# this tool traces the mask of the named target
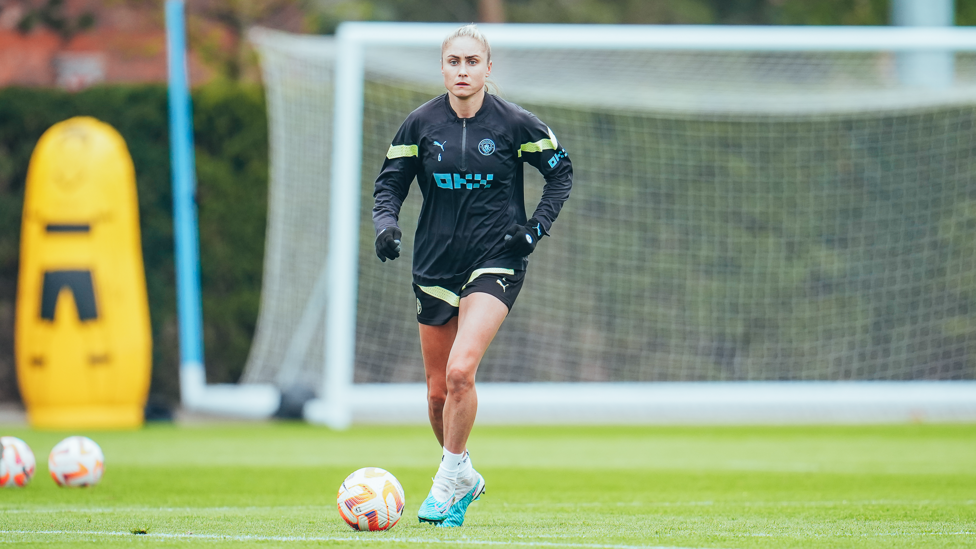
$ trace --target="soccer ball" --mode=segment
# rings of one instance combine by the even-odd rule
[[[89,438],[82,436],[71,436],[58,443],[52,450],[49,456],[48,466],[52,478],[60,486],[77,487],[92,486],[98,483],[103,475],[104,467],[104,455],[99,445]]]
[[[35,456],[27,444],[21,439],[10,436],[2,436],[0,440],[0,487],[25,487],[31,480],[35,472],[36,466]]]
[[[358,470],[349,475],[340,486],[337,497],[337,505],[341,516],[353,529],[374,531],[391,529],[401,517],[405,502],[404,492],[398,480],[386,470],[375,467],[366,467]]]

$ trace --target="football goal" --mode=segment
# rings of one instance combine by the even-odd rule
[[[573,195],[531,259],[524,290],[479,368],[479,422],[855,422],[976,420],[976,30],[957,28],[893,28],[481,25],[491,44],[496,93],[532,111],[551,127],[571,156],[575,172]],[[425,388],[411,283],[411,252],[421,196],[414,187],[400,215],[405,251],[398,261],[380,263],[373,254],[372,184],[398,126],[413,109],[444,91],[439,66],[440,42],[456,25],[345,22],[334,37],[299,36],[258,29],[250,35],[260,54],[270,117],[271,173],[264,285],[256,335],[242,381],[317,395],[304,406],[307,420],[340,428],[354,422],[426,422]],[[526,208],[531,213],[542,190],[542,178],[526,167]]]

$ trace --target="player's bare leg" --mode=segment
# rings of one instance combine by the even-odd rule
[[[455,502],[448,511],[447,518],[439,525],[454,527],[462,525],[469,505],[486,491],[484,478],[473,468],[470,457],[465,450],[468,437],[474,424],[478,403],[475,385],[476,372],[487,349],[508,313],[507,307],[496,298],[486,293],[474,293],[461,300],[458,333],[448,361],[447,372],[447,399],[444,410],[445,456],[450,452],[463,453],[455,478]]]
[[[428,394],[428,414],[432,429],[439,443],[443,448],[444,434],[443,410],[447,396],[446,374],[449,356],[457,335],[458,318],[454,317],[442,326],[432,326],[421,324],[419,328]],[[418,516],[421,522],[439,523],[443,521],[454,502],[454,480],[448,480],[442,476],[437,478],[431,492],[421,505]]]
[[[458,318],[454,317],[442,326],[432,326],[419,324],[420,336],[427,388],[428,408],[429,420],[433,431],[441,447],[444,447],[443,411],[447,393],[446,373],[449,356],[454,343],[458,328]]]
[[[473,426],[477,410],[477,396],[475,388],[475,378],[477,370],[486,351],[508,313],[508,308],[498,299],[486,293],[473,293],[461,299],[457,334],[448,359],[446,375],[447,397],[444,408],[444,449],[461,455],[466,449],[466,443]]]
[[[442,394],[439,385],[442,379],[445,387],[441,427],[444,444],[444,453],[430,493],[421,506],[418,517],[422,522],[431,522],[447,526],[461,526],[468,505],[484,492],[484,479],[473,468],[465,451],[467,439],[472,429],[477,410],[477,396],[474,385],[477,369],[488,347],[508,313],[507,307],[495,297],[482,293],[474,293],[461,300],[453,342],[449,350],[443,376],[438,379],[444,349],[435,349],[435,343],[447,341],[448,329],[430,330],[426,327],[421,328],[428,385],[429,406],[432,426],[437,434],[437,426],[433,409],[439,405],[436,398]]]

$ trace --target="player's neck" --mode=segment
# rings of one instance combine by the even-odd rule
[[[484,102],[485,91],[483,87],[479,92],[464,98],[460,98],[452,94],[448,94],[451,107],[459,118],[465,119],[474,117],[481,108]]]

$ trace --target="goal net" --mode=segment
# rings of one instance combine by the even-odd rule
[[[609,402],[642,382],[776,382],[774,391],[852,381],[971,381],[976,379],[976,78],[976,56],[941,52],[955,68],[951,81],[903,71],[906,52],[879,49],[775,45],[769,47],[613,46],[582,39],[581,46],[493,43],[492,74],[499,95],[530,110],[551,127],[572,158],[575,173],[573,193],[550,232],[532,256],[523,292],[481,364],[478,383],[557,385],[591,392],[610,387]],[[332,38],[298,36],[262,30],[251,33],[261,57],[270,119],[272,168],[264,283],[257,333],[242,381],[275,383],[284,390],[327,387],[326,311],[337,292],[355,292],[352,388],[418,387],[424,378],[411,282],[411,252],[421,196],[414,186],[400,214],[405,250],[398,261],[382,263],[374,257],[371,215],[373,183],[395,131],[410,111],[444,91],[439,70],[439,43],[452,26],[428,26],[433,38],[389,38],[409,25],[374,25],[382,43],[360,40],[364,73],[361,133],[341,137],[362,142],[358,182],[358,199],[357,225],[338,235],[330,221],[335,97],[336,45]],[[329,242],[358,238],[358,288],[336,288]],[[544,183],[537,171],[526,166],[526,209],[531,216]],[[942,383],[947,387],[968,387],[967,413],[973,413],[972,384]],[[489,41],[503,32],[507,27],[485,27]]]

